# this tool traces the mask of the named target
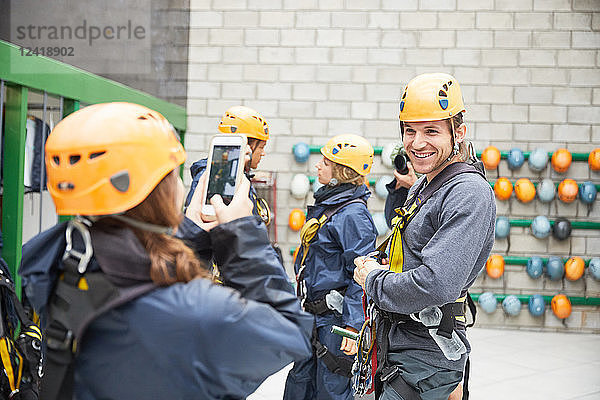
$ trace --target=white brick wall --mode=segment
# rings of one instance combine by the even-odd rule
[[[480,150],[492,143],[504,151],[516,146],[528,152],[541,145],[549,151],[565,146],[573,152],[587,152],[600,145],[600,1],[594,0],[240,0],[215,1],[191,0],[190,30],[187,145],[191,158],[201,157],[224,109],[235,104],[246,104],[263,113],[271,127],[272,137],[263,166],[279,171],[278,194],[279,238],[289,267],[288,249],[298,244],[298,234],[287,229],[286,222],[291,206],[305,207],[306,202],[289,197],[289,178],[298,171],[313,175],[318,155],[312,155],[308,164],[295,164],[290,148],[299,141],[321,145],[334,134],[345,132],[361,133],[377,146],[398,140],[398,98],[407,81],[418,73],[440,71],[453,73],[462,85],[467,109],[468,134]],[[509,255],[581,254],[586,258],[599,254],[600,231],[575,230],[570,242],[535,239],[527,229],[513,227]],[[498,203],[498,214],[527,219],[539,214],[566,215],[573,219],[600,221],[598,204],[588,213],[587,207],[577,203],[545,205],[536,200],[524,205],[513,199]],[[548,295],[561,289],[562,283],[529,280],[521,267],[508,266],[506,280],[477,280],[495,291],[534,292],[538,288]],[[500,174],[515,180],[525,175],[535,181],[547,176],[557,182],[568,176],[580,181],[591,179],[600,185],[600,174],[590,173],[585,162],[575,161],[567,173],[560,175],[548,169],[541,174],[530,171],[526,163],[519,171],[510,171],[502,160],[498,172],[488,172],[493,180]],[[524,318],[509,321],[511,325],[561,327],[540,319],[534,323]],[[377,158],[371,178],[390,173]],[[383,201],[374,198],[370,205],[373,212],[382,211]],[[494,248],[505,255],[508,242],[500,240]],[[581,285],[576,282],[564,287],[578,295]],[[589,312],[597,328],[600,313],[597,309]]]

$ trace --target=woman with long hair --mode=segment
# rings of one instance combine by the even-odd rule
[[[217,195],[211,200],[216,212],[217,221],[206,225],[195,212],[188,213],[187,224],[198,224],[197,231],[209,236],[212,244],[212,255],[221,267],[221,285],[213,284],[203,263],[196,258],[193,248],[198,238],[188,235],[186,243],[173,236],[182,221],[183,185],[176,171],[185,159],[185,153],[172,127],[162,115],[144,107],[127,103],[107,103],[87,107],[65,118],[55,127],[46,144],[48,187],[59,215],[76,215],[74,219],[43,232],[25,245],[20,273],[27,296],[41,317],[47,351],[41,399],[168,399],[205,399],[244,398],[253,392],[265,378],[292,361],[304,358],[310,353],[309,341],[312,319],[302,311],[283,268],[271,250],[265,227],[251,216],[252,205],[248,197],[250,183],[243,178],[238,193],[227,207]]]

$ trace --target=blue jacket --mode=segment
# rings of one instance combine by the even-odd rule
[[[362,288],[353,280],[354,258],[365,255],[374,250],[377,235],[373,220],[366,206],[361,203],[353,203],[344,207],[334,214],[318,231],[309,248],[305,263],[304,279],[307,287],[307,301],[313,301],[321,299],[331,290],[347,287],[344,298],[342,323],[360,330],[364,320],[364,315],[362,307]],[[362,199],[366,202],[371,194],[365,184],[342,192],[308,207],[307,219],[320,217],[326,209],[330,208],[353,199]],[[317,316],[317,326],[323,326],[333,323],[336,315],[330,313],[325,315]],[[303,255],[302,249],[297,255],[294,267],[297,274]]]
[[[216,227],[209,232],[214,258],[219,264],[223,286],[214,284],[204,278],[156,289],[102,315],[93,322],[80,342],[75,368],[75,396],[78,400],[97,399],[241,399],[252,393],[265,378],[291,362],[308,357],[311,353],[310,337],[312,328],[312,316],[302,311],[282,266],[272,254],[265,226],[252,217],[246,217]],[[36,310],[44,315],[52,285],[61,268],[59,260],[64,250],[64,223],[36,236],[24,246],[20,273],[25,290]],[[102,258],[102,269],[110,279],[109,269],[129,273],[128,266],[139,264],[141,243],[131,239],[132,231],[123,228],[123,237],[114,238],[129,249],[115,249],[114,253]],[[112,256],[112,262],[105,268]]]

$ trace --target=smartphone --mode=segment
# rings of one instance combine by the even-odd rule
[[[244,172],[245,156],[247,148],[247,141],[244,135],[214,135],[210,143],[206,172],[208,176],[204,190],[204,195],[202,201],[202,214],[207,217],[207,220],[214,219],[215,215],[214,207],[210,204],[210,200],[214,195],[219,194],[222,198],[224,203],[227,205],[231,202],[236,192]]]

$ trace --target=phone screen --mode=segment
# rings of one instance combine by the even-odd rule
[[[210,173],[206,199],[206,204],[210,204],[209,201],[215,194],[219,194],[222,198],[224,203],[227,205],[231,202],[235,193],[236,185],[236,175],[238,168],[238,164],[240,161],[241,147],[238,145],[215,145],[213,150],[210,168]]]

